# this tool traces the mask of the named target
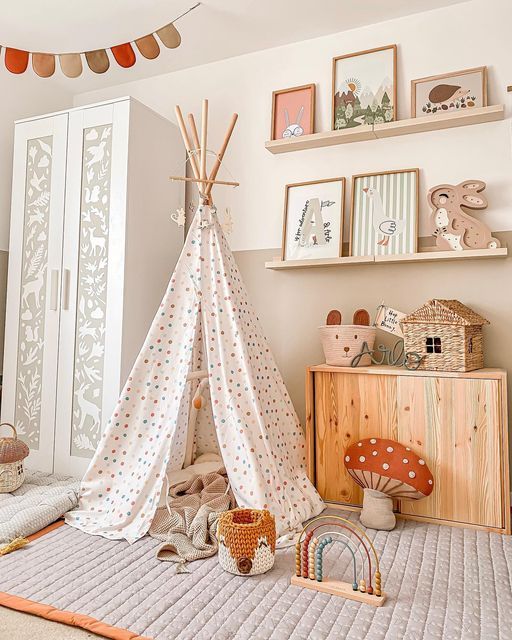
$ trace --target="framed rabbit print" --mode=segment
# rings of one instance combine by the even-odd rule
[[[315,84],[310,84],[272,92],[272,113],[271,140],[291,138],[310,134],[314,132],[315,97]]]
[[[409,254],[417,251],[419,191],[419,169],[405,169],[376,173],[358,175],[352,176],[352,197],[350,239],[350,256],[363,256]]]
[[[341,256],[345,193],[345,177],[336,178],[285,185],[285,201],[283,231],[282,260],[296,260],[333,258]]]
[[[397,89],[396,83],[397,45],[391,45],[383,47],[335,57],[332,64],[332,130],[353,128],[363,125],[381,124],[396,120]]]

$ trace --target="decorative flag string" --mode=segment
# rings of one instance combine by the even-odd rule
[[[62,73],[69,78],[75,78],[81,75],[83,70],[82,56],[84,56],[89,69],[95,73],[101,74],[106,72],[110,66],[110,60],[106,49],[99,49],[75,53],[52,53],[32,52],[0,45],[0,50],[5,48],[4,63],[7,70],[14,74],[23,74],[27,69],[31,58],[33,71],[39,76],[45,78],[51,77],[55,73],[56,61],[58,57]],[[174,25],[180,19],[201,5],[201,1],[197,3],[177,17],[173,21],[151,33],[129,42],[108,47],[118,65],[124,68],[130,68],[136,63],[135,47],[145,59],[156,59],[160,53],[160,46],[158,40],[166,47],[170,49],[176,49],[181,43],[181,36]]]

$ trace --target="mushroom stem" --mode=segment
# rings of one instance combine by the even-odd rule
[[[368,488],[364,488],[363,508],[360,515],[360,521],[366,527],[378,530],[392,530],[396,524],[396,518],[393,512],[393,501],[384,493],[380,491]]]

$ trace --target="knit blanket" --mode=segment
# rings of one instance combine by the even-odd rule
[[[215,554],[219,548],[216,536],[217,521],[221,513],[228,510],[234,506],[234,499],[229,487],[224,468],[220,473],[210,473],[189,479],[171,488],[170,492],[169,509],[162,507],[157,510],[148,534],[164,543],[157,549],[157,558],[161,560],[182,563],[206,558]]]
[[[78,500],[79,480],[71,477],[27,470],[25,480],[21,487],[11,493],[0,493],[0,545],[4,544],[17,537],[26,537],[40,530],[60,518],[63,514],[77,506]]]

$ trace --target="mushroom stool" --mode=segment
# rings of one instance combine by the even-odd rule
[[[378,438],[367,438],[352,444],[346,451],[344,460],[347,471],[364,490],[363,507],[360,517],[361,524],[369,528],[384,530],[392,530],[396,523],[392,499],[415,500],[427,497],[433,491],[433,477],[424,460],[407,447],[393,440]]]

